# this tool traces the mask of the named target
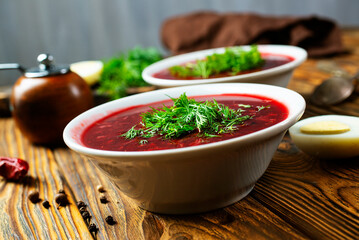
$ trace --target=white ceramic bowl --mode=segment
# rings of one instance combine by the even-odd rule
[[[262,176],[269,164],[284,134],[303,114],[305,107],[305,102],[301,95],[289,89],[268,85],[258,84],[227,84],[210,84],[163,89],[131,96],[109,102],[84,112],[71,121],[66,127],[63,135],[65,143],[73,150],[88,157],[117,185],[120,191],[135,201],[139,206],[150,211],[169,214],[185,214],[203,212],[227,206],[245,197],[252,189],[257,180]],[[184,91],[189,96],[231,93],[245,93],[259,95],[274,99],[284,104],[289,109],[289,116],[284,121],[263,130],[243,136],[215,143],[178,149],[136,152],[110,151],[92,149],[83,145],[81,139],[82,134],[89,125],[116,111],[131,106],[151,103],[167,99],[169,95],[175,98],[180,96]]]
[[[223,53],[226,48],[220,48],[198,51],[166,58],[151,65],[144,69],[142,76],[145,81],[150,84],[157,87],[162,88],[190,85],[216,83],[235,83],[239,82],[246,83],[260,83],[284,87],[286,88],[292,76],[294,69],[307,59],[307,52],[303,49],[298,47],[286,45],[258,45],[258,48],[261,53],[268,53],[288,56],[293,58],[294,60],[286,64],[273,68],[251,73],[227,77],[195,80],[180,80],[162,79],[154,77],[154,74],[173,66],[182,64],[199,59],[203,59],[205,57],[214,53]],[[249,46],[241,46],[245,49],[249,49]]]

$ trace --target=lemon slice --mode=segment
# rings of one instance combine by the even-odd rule
[[[84,79],[88,84],[88,85],[92,85],[99,81],[101,74],[103,70],[103,63],[100,61],[80,61],[82,62],[77,62],[70,65],[70,69],[71,71],[76,73]]]
[[[335,121],[317,121],[319,122],[315,122],[307,124],[301,127],[300,130],[302,133],[313,134],[337,134],[346,132],[350,130],[349,126],[343,123]]]

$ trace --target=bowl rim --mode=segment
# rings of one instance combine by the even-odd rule
[[[192,52],[169,57],[161,60],[150,65],[145,68],[142,73],[142,78],[149,84],[161,87],[167,87],[213,83],[218,83],[230,81],[243,81],[251,79],[267,77],[282,73],[293,69],[303,63],[307,58],[307,51],[299,47],[290,45],[270,44],[263,44],[261,45],[257,45],[259,50],[264,53],[270,53],[286,55],[294,58],[294,60],[283,65],[272,68],[250,73],[226,77],[208,79],[190,80],[182,80],[162,79],[153,77],[154,73],[161,71],[171,66],[202,58],[215,52],[222,52],[227,48],[225,47],[215,48],[197,51]],[[232,47],[242,47],[245,49],[249,49],[250,45],[242,45],[240,46],[229,46]]]
[[[211,84],[187,86],[163,89],[142,93],[122,98],[105,103],[90,109],[82,113],[70,121],[65,128],[63,132],[63,138],[66,145],[71,149],[79,153],[89,156],[93,156],[109,158],[123,157],[132,158],[167,155],[178,154],[185,154],[200,151],[206,151],[224,147],[230,147],[232,144],[244,142],[246,144],[273,136],[287,130],[300,119],[304,112],[306,104],[304,98],[298,93],[292,90],[285,88],[266,84],[248,83],[220,83],[216,84]],[[80,143],[80,139],[74,140],[73,133],[81,124],[82,130],[78,135],[80,136],[87,127],[98,120],[118,110],[147,103],[137,103],[136,98],[147,99],[153,96],[158,96],[162,100],[168,99],[168,94],[175,93],[181,93],[186,92],[187,96],[195,96],[230,93],[241,93],[257,95],[271,98],[284,104],[287,108],[289,113],[287,118],[280,122],[267,128],[245,135],[217,142],[202,145],[185,147],[183,148],[148,151],[115,151],[94,149],[87,147]],[[187,94],[188,90],[194,91],[203,89],[207,89],[204,93]],[[284,100],[288,100],[288,96],[292,96],[292,101],[296,103],[290,105]],[[243,89],[247,91],[238,92],[234,89]],[[149,103],[159,101],[155,99],[147,102]],[[93,119],[86,123],[83,122],[90,118]],[[254,92],[248,92],[248,89],[254,89]],[[222,89],[231,89],[232,91],[219,90]],[[118,106],[120,102],[125,106]],[[216,91],[213,93],[208,93],[208,91]],[[274,95],[275,91],[278,95]]]

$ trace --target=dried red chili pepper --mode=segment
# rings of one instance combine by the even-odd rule
[[[0,175],[4,177],[5,179],[9,180],[13,180],[15,181],[20,179],[26,175],[28,171],[29,167],[28,163],[24,160],[18,158],[0,157]]]

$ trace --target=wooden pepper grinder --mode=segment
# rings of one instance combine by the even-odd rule
[[[31,142],[38,144],[53,144],[62,143],[62,134],[67,123],[79,114],[93,106],[93,96],[87,83],[78,75],[70,70],[69,66],[54,65],[52,56],[48,54],[39,54],[38,59],[39,67],[24,70],[24,75],[18,79],[13,88],[10,100],[12,115],[18,128]]]

